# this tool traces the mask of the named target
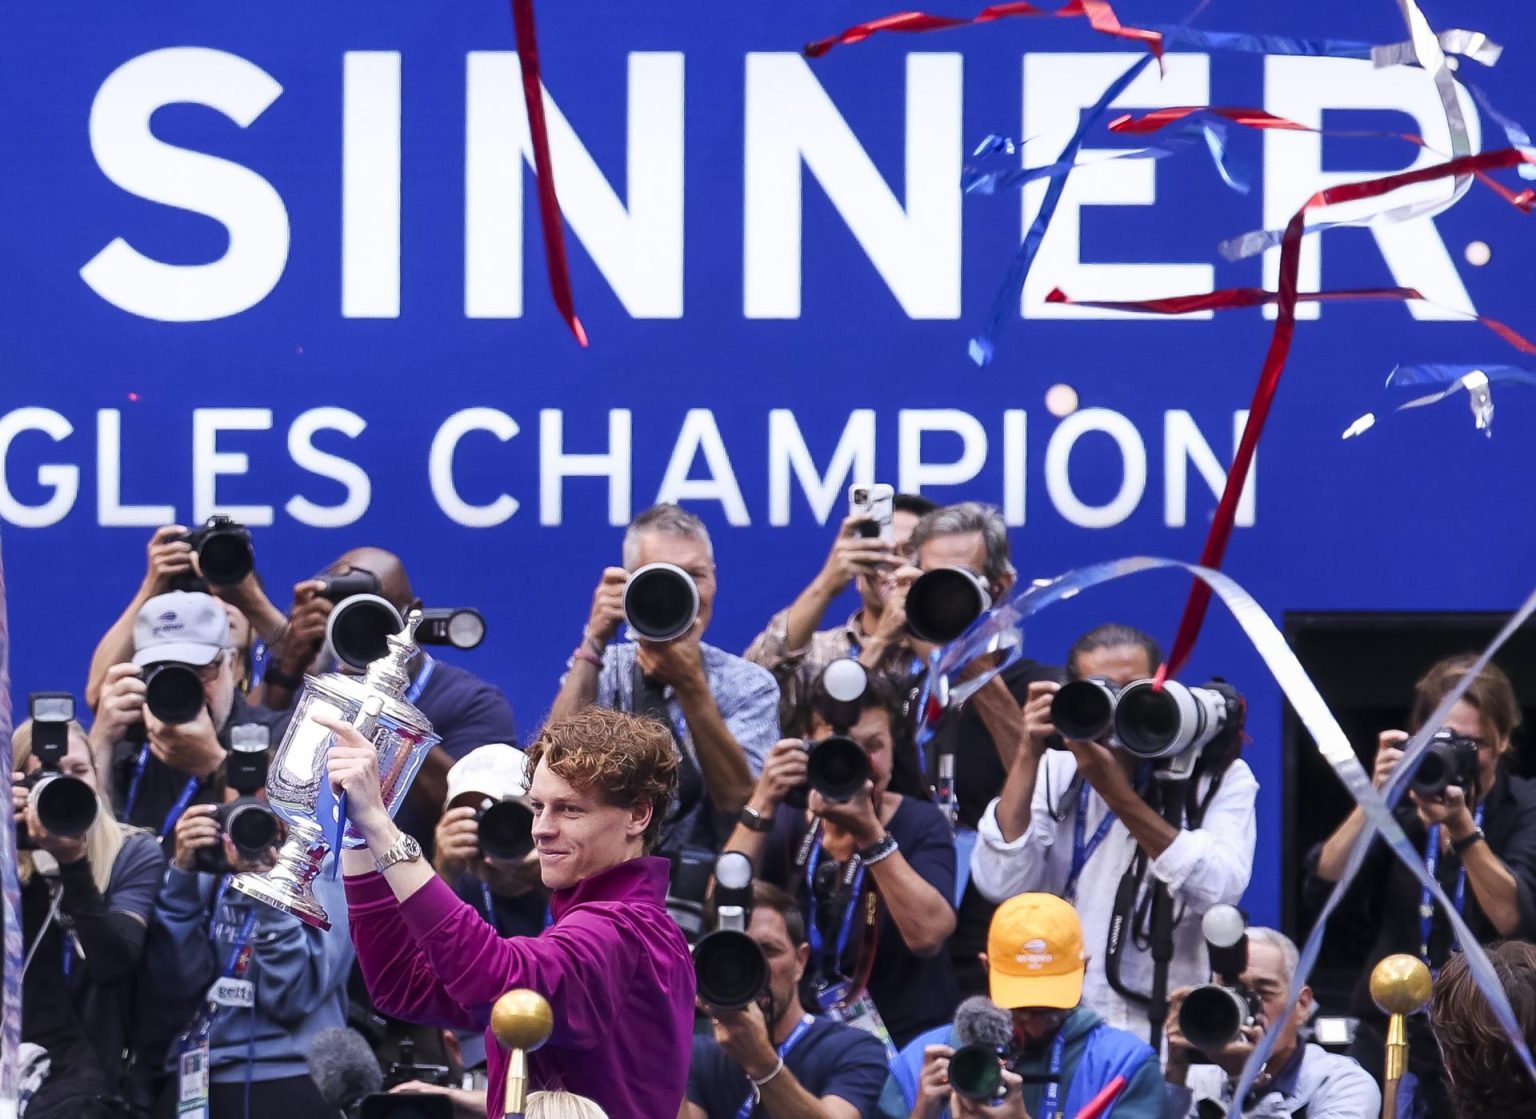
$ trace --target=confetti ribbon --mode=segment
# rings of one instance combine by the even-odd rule
[[[18,1057],[21,1039],[23,940],[14,820],[8,820],[0,828],[0,895],[3,899],[3,943],[4,961],[3,990],[0,994],[0,1108],[12,1107],[19,1096]],[[0,565],[0,753],[4,757],[7,775],[13,771],[12,714],[8,668],[9,643],[3,565]]]
[[[543,101],[543,92],[532,0],[510,0],[537,181],[540,214],[550,288],[556,306],[580,346],[588,346],[587,335],[575,309],[563,228],[563,220],[556,192]]]
[[[802,50],[807,58],[820,58],[836,46],[856,44],[882,32],[921,33],[984,24],[1014,17],[1086,17],[1094,30],[1113,37],[1142,42],[1155,57],[1162,54],[1162,35],[1156,32],[1122,25],[1109,3],[1104,0],[1072,0],[1054,11],[1025,2],[998,3],[987,7],[973,17],[948,17],[913,11],[896,13],[852,26],[833,36],[807,44]]]
[[[1536,373],[1516,366],[1502,365],[1475,366],[1448,364],[1422,364],[1418,365],[1399,365],[1388,375],[1386,386],[1390,388],[1434,384],[1448,386],[1441,391],[1416,398],[1398,406],[1394,411],[1400,412],[1437,403],[1461,391],[1466,391],[1476,427],[1490,437],[1494,408],[1491,393],[1491,384],[1500,383],[1536,386]],[[1348,439],[1362,434],[1376,424],[1375,413],[1367,413],[1357,419],[1346,429],[1341,438]]]

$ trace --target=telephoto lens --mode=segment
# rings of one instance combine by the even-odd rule
[[[214,515],[202,526],[181,537],[197,553],[199,570],[207,584],[225,586],[241,583],[254,569],[254,553],[251,534],[245,526],[226,516]]]
[[[532,836],[533,814],[525,804],[515,798],[495,801],[488,800],[477,809],[476,816],[480,848],[484,854],[502,860],[521,860],[535,848]]]
[[[1114,732],[1120,746],[1139,757],[1151,759],[1174,757],[1203,748],[1225,729],[1240,727],[1242,720],[1242,701],[1231,687],[1216,682],[1202,687],[1191,687],[1168,679],[1159,687],[1153,679],[1132,682],[1120,692],[1114,714]]]
[[[925,572],[911,584],[906,597],[907,628],[918,639],[934,644],[946,644],[962,635],[993,604],[986,582],[965,567],[942,567]]]
[[[145,693],[145,706],[162,723],[177,725],[188,723],[195,719],[205,706],[203,686],[197,669],[181,662],[160,662],[146,667],[144,671]]]
[[[339,660],[356,670],[363,670],[389,652],[388,637],[401,631],[404,622],[396,608],[384,598],[372,593],[361,593],[345,598],[336,605],[327,619],[326,642]]]
[[[688,633],[697,619],[700,605],[697,587],[692,577],[683,569],[669,563],[654,563],[640,567],[631,575],[624,591],[623,608],[627,625],[639,638],[654,642],[671,641]]]
[[[819,793],[825,800],[840,803],[850,801],[862,792],[872,773],[867,752],[856,741],[844,735],[831,735],[824,739],[807,743],[807,780],[810,788]]]
[[[768,986],[768,967],[761,948],[746,932],[750,912],[753,868],[750,860],[738,852],[725,852],[715,863],[717,929],[700,939],[693,951],[698,996],[705,1004],[726,1009],[739,1009],[750,1005]]]
[[[968,1099],[979,1101],[991,1100],[1002,1094],[1002,1063],[997,1049],[981,1046],[967,1046],[956,1050],[950,1061],[949,1072],[950,1083],[955,1092]]]
[[[1078,741],[1099,741],[1113,726],[1118,690],[1103,677],[1089,677],[1070,681],[1062,685],[1053,697],[1050,709],[1051,722],[1061,736]]]
[[[1254,995],[1241,987],[1231,988],[1215,984],[1207,984],[1196,987],[1187,993],[1178,1013],[1179,1029],[1192,1046],[1208,1053],[1222,1049],[1240,1038],[1245,1027],[1254,1024],[1261,1009]]]

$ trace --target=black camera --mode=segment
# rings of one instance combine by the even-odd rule
[[[145,666],[143,676],[145,687],[145,706],[162,723],[178,725],[193,721],[205,708],[205,696],[202,681],[197,668],[184,663],[166,661]]]
[[[715,851],[701,847],[685,846],[669,854],[671,862],[668,888],[665,904],[669,914],[679,926],[690,946],[697,944],[705,932],[704,909],[716,858]]]
[[[1421,757],[1410,783],[1411,789],[1420,796],[1437,796],[1453,785],[1461,788],[1469,799],[1480,795],[1479,780],[1478,745],[1476,740],[1459,734],[1447,728],[1441,728],[1432,736]]]
[[[417,1063],[415,1041],[408,1037],[402,1037],[398,1045],[398,1059],[390,1062],[385,1067],[383,1086],[385,1094],[402,1083],[418,1081],[437,1086],[452,1086],[452,1074],[449,1066],[440,1064]],[[395,1096],[390,1098],[397,1099],[401,1097]]]
[[[1240,978],[1248,967],[1248,944],[1245,918],[1235,906],[1219,904],[1207,911],[1202,922],[1212,969],[1221,982],[1196,986],[1185,997],[1178,1014],[1178,1027],[1190,1044],[1208,1054],[1222,1049],[1241,1038],[1243,1030],[1260,1021],[1264,1013],[1262,1001]]]
[[[381,585],[377,576],[368,571],[354,570],[320,577],[323,586],[318,594],[336,604],[327,621],[326,640],[338,659],[354,669],[362,670],[389,652],[388,638],[404,629],[404,620],[397,608],[380,594]],[[424,610],[413,638],[418,645],[448,645],[465,650],[474,648],[483,642],[486,630],[483,616],[472,608],[436,608]]]
[[[183,535],[180,539],[190,545],[198,558],[198,567],[205,582],[210,585],[225,586],[239,583],[254,571],[254,552],[251,534],[248,528],[226,516],[214,515],[203,525]],[[195,589],[191,587],[177,587],[174,589]]]
[[[472,792],[456,797],[449,807],[467,806],[473,809],[478,831],[478,843],[483,854],[498,859],[512,861],[521,860],[533,850],[535,844],[532,835],[533,813],[523,800],[516,798],[498,799],[481,793]]]
[[[992,604],[992,597],[985,579],[965,567],[940,567],[925,572],[911,583],[906,598],[907,629],[920,640],[934,644],[946,644],[962,635]]]
[[[835,732],[823,739],[804,743],[807,754],[807,782],[787,793],[784,801],[792,807],[804,808],[808,801],[808,791],[813,789],[829,802],[846,803],[862,792],[872,773],[866,749],[847,735],[847,730],[858,722],[862,709],[862,700],[868,685],[868,673],[856,659],[844,658],[830,663],[819,678],[813,703],[818,713]]]
[[[268,766],[269,729],[257,724],[240,724],[232,728],[231,748],[226,757],[225,768],[226,786],[241,794],[237,799],[219,805],[214,813],[221,832],[229,837],[234,847],[245,860],[253,861],[266,854],[278,841],[280,831],[278,818],[273,810],[254,794],[265,788]],[[195,853],[195,864],[198,871],[214,874],[225,874],[235,871],[226,858],[222,843],[198,849]]]
[[[32,752],[40,766],[22,782],[29,789],[28,803],[45,829],[55,836],[74,838],[84,835],[94,823],[98,809],[97,795],[86,782],[61,772],[62,763],[68,752],[70,724],[75,716],[75,698],[66,692],[40,692],[29,695],[29,715],[32,721]],[[37,844],[24,827],[18,827],[18,849],[37,849]]]
[[[626,624],[638,637],[651,642],[667,642],[686,635],[696,622],[700,607],[697,585],[687,571],[669,563],[652,563],[637,569],[629,578],[622,598]]]
[[[741,1009],[755,1001],[768,986],[768,965],[761,948],[746,932],[751,910],[753,869],[750,859],[738,852],[726,852],[719,857],[714,868],[715,886],[716,930],[703,937],[692,949],[698,996],[705,1004],[728,1009]]]
[[[1004,1068],[1014,1071],[1019,1055],[1009,1012],[998,1007],[984,996],[973,996],[960,1004],[956,1011],[953,1029],[956,1047],[949,1066],[950,1084],[957,1093],[968,1099],[993,1103],[1000,1102],[1005,1093],[1002,1075]]]

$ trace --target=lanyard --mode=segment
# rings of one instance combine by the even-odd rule
[[[1434,917],[1434,906],[1428,887],[1421,891],[1419,914],[1420,918],[1420,940],[1419,957],[1429,967],[1429,943]],[[1432,879],[1436,875],[1440,852],[1441,824],[1436,824],[1429,828],[1424,859],[1426,871]],[[1466,881],[1466,870],[1464,862],[1459,870],[1454,895],[1454,904],[1458,915],[1464,912]],[[1485,804],[1480,803],[1475,810],[1475,825],[1480,829],[1484,819]],[[1453,950],[1459,950],[1459,945],[1453,942]]]
[[[833,974],[841,975],[841,967],[854,921],[859,909],[857,902],[861,892],[865,871],[862,860],[856,855],[851,859],[843,876],[845,886],[850,888],[835,945],[835,955],[828,959],[825,952],[824,939],[817,919],[818,897],[815,876],[821,853],[820,836],[821,829],[819,821],[813,832],[813,838],[806,862],[806,880],[809,903],[808,938],[810,943],[812,959],[817,961],[823,979],[830,979]]]
[[[250,966],[250,955],[247,950],[253,933],[256,916],[256,909],[254,903],[248,910],[221,972],[222,978],[242,978]],[[226,875],[222,878],[215,896],[212,913],[212,920],[217,921],[229,888],[230,876]]]
[[[76,942],[73,932],[67,932],[64,937],[63,942],[62,965],[63,975],[67,986],[72,974],[73,959],[76,948]]]
[[[196,794],[200,784],[199,778],[190,776],[185,787],[165,818],[158,836],[163,839],[170,834]],[[123,815],[124,821],[131,821],[132,814],[137,801],[150,753],[147,742],[140,749],[126,799]]]
[[[1117,818],[1112,811],[1107,811],[1099,823],[1093,835],[1085,841],[1086,817],[1092,791],[1085,780],[1081,785],[1074,828],[1072,859],[1068,878],[1062,896],[1069,902],[1074,902],[1079,878],[1086,864],[1104,840]]]
[[[1057,1033],[1053,1042],[1047,1071],[1049,1079],[1043,1091],[1040,1113],[1042,1119],[1062,1119],[1062,1113],[1057,1110],[1061,1084],[1061,1072],[1066,1038],[1064,1028]]]
[[[493,929],[497,928],[493,895],[488,883],[482,880],[480,886],[484,914],[487,922]]]
[[[800,1021],[790,1035],[781,1046],[777,1047],[778,1056],[782,1060],[786,1058],[790,1052],[816,1021],[811,1015],[807,1014]],[[748,1119],[757,1102],[757,1096],[755,1092],[746,1098],[737,1113],[736,1119]]]

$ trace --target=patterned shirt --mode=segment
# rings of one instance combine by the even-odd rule
[[[763,668],[703,642],[699,649],[708,687],[728,731],[741,748],[754,782],[761,773],[767,753],[780,736],[778,712],[779,689],[772,675]],[[635,644],[614,642],[605,649],[595,702],[600,706],[625,711],[635,711]],[[683,709],[674,688],[669,685],[663,689],[674,737],[689,762],[699,767],[698,755]],[[710,802],[706,796],[664,829],[662,847],[670,849],[675,838],[699,835]]]
[[[781,695],[779,719],[785,733],[802,737],[808,735],[812,715],[809,699],[813,685],[828,665],[834,661],[858,656],[866,638],[860,623],[860,612],[856,612],[841,626],[814,632],[808,642],[798,650],[789,648],[787,638],[788,607],[773,616],[765,630],[754,639],[745,655],[746,659],[769,670],[777,680]],[[895,644],[886,649],[875,670],[904,688],[922,667],[904,644]]]

